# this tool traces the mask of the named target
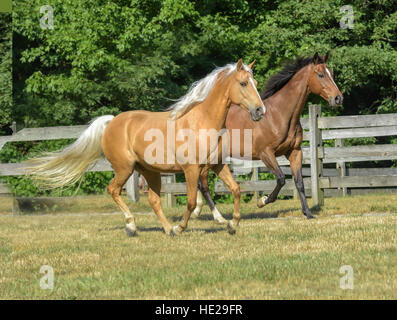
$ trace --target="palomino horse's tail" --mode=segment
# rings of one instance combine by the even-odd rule
[[[72,184],[80,180],[90,165],[103,156],[101,144],[101,138],[106,126],[115,116],[107,115],[96,118],[75,142],[60,151],[48,153],[41,157],[31,159],[27,161],[28,167],[25,168],[28,175],[31,175],[41,188],[50,189]]]

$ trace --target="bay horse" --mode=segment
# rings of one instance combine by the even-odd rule
[[[173,236],[180,233],[186,229],[191,213],[195,208],[199,177],[207,163],[198,157],[203,153],[199,139],[199,131],[205,129],[219,131],[225,127],[226,116],[232,103],[238,105],[255,121],[260,120],[266,110],[256,88],[257,83],[252,74],[253,63],[247,66],[241,59],[237,62],[214,70],[204,78],[193,84],[189,91],[165,112],[133,111],[124,112],[116,116],[109,115],[96,118],[75,142],[60,152],[50,153],[39,158],[31,159],[27,172],[42,186],[46,188],[59,187],[74,183],[80,180],[90,165],[104,155],[113,167],[115,174],[107,189],[125,216],[127,236],[135,236],[137,231],[134,217],[120,195],[123,186],[135,170],[144,176],[149,186],[148,201],[159,219],[166,234]],[[187,209],[179,225],[172,227],[162,212],[160,197],[161,181],[160,172],[183,172],[186,178],[187,198]],[[195,145],[193,156],[186,161],[185,152],[186,144],[185,139],[180,139],[179,132],[187,132],[194,138],[188,141],[189,146]],[[204,160],[209,159],[210,155],[215,152],[221,137],[217,137],[216,144],[208,145],[204,148]],[[227,168],[219,173],[228,183]],[[172,137],[171,131],[178,133]],[[156,144],[151,142],[155,139]]]
[[[278,164],[276,157],[285,155],[289,162],[294,181],[299,194],[303,214],[309,219],[313,218],[306,200],[302,174],[302,152],[301,145],[303,137],[303,131],[300,122],[300,117],[304,106],[310,93],[321,96],[333,107],[341,105],[344,97],[333,80],[333,74],[326,64],[328,58],[328,54],[322,57],[316,53],[313,57],[303,58],[298,58],[293,62],[288,64],[278,73],[270,78],[261,96],[267,111],[263,118],[257,122],[251,122],[246,115],[234,103],[231,107],[226,120],[226,126],[232,143],[233,141],[231,131],[235,129],[240,129],[240,156],[244,146],[241,128],[252,128],[252,133],[252,160],[261,160],[277,178],[277,184],[273,192],[268,196],[264,196],[258,200],[257,205],[260,208],[276,200],[279,192],[285,183],[285,176]],[[211,197],[208,186],[208,167],[200,177],[199,189],[204,197],[212,212],[214,219],[221,224],[226,221],[217,209]],[[197,206],[193,213],[193,217],[199,217],[203,204],[201,193],[198,197]],[[239,196],[239,189],[235,186],[232,192],[235,198]],[[217,172],[222,169],[220,164],[212,168]]]

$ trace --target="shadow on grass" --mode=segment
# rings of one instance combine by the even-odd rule
[[[226,226],[225,228],[219,228],[221,227],[215,228],[193,228],[195,227],[189,228],[189,227],[183,232],[185,233],[198,232],[211,233],[215,233],[226,230]],[[138,232],[154,232],[152,231],[164,232],[163,228],[159,227],[137,227]]]
[[[298,209],[294,208],[290,208],[292,209],[277,210],[279,211],[271,212],[262,212],[246,213],[242,213],[241,215],[241,219],[244,220],[259,219],[263,219],[278,218],[280,215],[285,214],[296,211]],[[197,218],[198,220],[207,221],[213,220],[213,215],[211,214],[202,214]],[[222,213],[223,217],[228,220],[230,220],[234,217],[232,213]],[[303,213],[301,217],[304,217]]]
[[[191,228],[187,227],[189,228],[183,233],[195,232],[214,233],[227,230],[226,229],[226,227],[222,228],[221,227],[215,228]],[[137,232],[164,232],[163,228],[159,227],[141,227],[137,226]],[[118,227],[114,227],[98,229],[98,232],[124,230],[126,226],[116,226]]]
[[[272,212],[265,212],[242,213],[241,218],[242,220],[265,219],[272,219],[277,218],[281,215],[286,214],[300,210],[300,208],[291,208],[287,209],[279,210]],[[189,228],[184,232],[195,232],[214,233],[226,230],[226,225],[218,227],[210,228]],[[141,227],[137,226],[137,232],[164,232],[163,228],[159,227]],[[213,214],[203,214],[196,218],[191,218],[191,221],[196,219],[200,221],[213,221]],[[98,232],[107,231],[112,231],[125,229],[125,226],[117,226],[115,227],[98,229]],[[321,211],[321,207],[315,206],[310,209],[312,214],[316,216]],[[172,216],[167,218],[173,222],[173,223],[177,223],[181,220],[181,216]],[[222,213],[223,217],[228,220],[233,220],[233,213]],[[301,218],[306,218],[302,213]]]
[[[320,210],[321,212],[322,207],[318,205],[314,206],[313,205],[310,209],[311,213],[315,215],[318,214],[319,214]]]
[[[117,227],[102,228],[98,229],[98,232],[109,231],[113,231],[118,230],[125,229],[125,226],[115,226]]]

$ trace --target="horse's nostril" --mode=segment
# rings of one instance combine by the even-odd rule
[[[255,112],[258,119],[262,118],[264,115],[264,111],[262,107],[258,106],[257,108],[256,106]]]
[[[338,94],[335,98],[335,103],[339,105],[342,104],[343,100],[343,97],[339,95]]]
[[[255,121],[257,121],[261,119],[263,117],[264,113],[263,108],[259,106],[256,107],[252,109],[251,108],[250,114],[251,112],[251,119]]]

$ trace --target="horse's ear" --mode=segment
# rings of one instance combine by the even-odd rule
[[[237,71],[241,71],[241,70],[243,66],[243,60],[240,58],[237,63],[236,69]]]
[[[323,56],[324,63],[326,63],[329,57],[329,53],[328,51],[324,57]]]
[[[316,65],[317,64],[319,60],[319,55],[317,51],[314,55],[313,60],[313,64]]]
[[[247,66],[252,70],[255,64],[256,60],[255,59]]]

